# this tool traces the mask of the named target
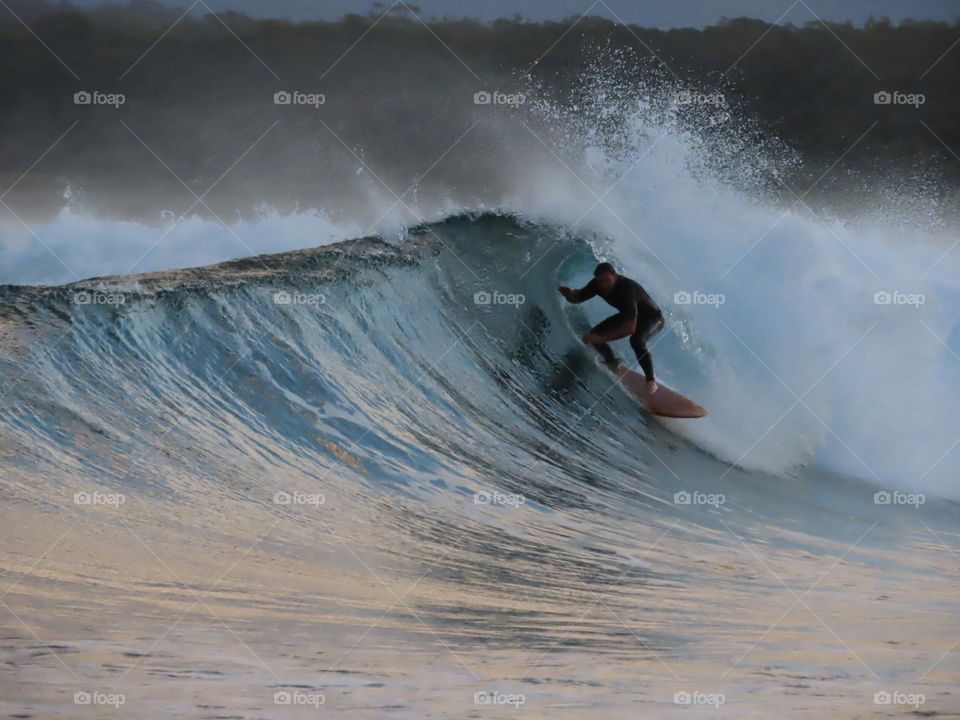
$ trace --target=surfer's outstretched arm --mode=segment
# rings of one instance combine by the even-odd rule
[[[558,291],[570,302],[576,304],[586,301],[597,295],[597,290],[596,285],[592,279],[583,288],[577,289],[572,289],[566,286],[559,286]]]

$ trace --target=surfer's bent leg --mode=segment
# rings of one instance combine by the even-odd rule
[[[600,334],[608,332],[614,328],[623,324],[624,320],[622,314],[617,314],[600,322],[590,330],[590,333]],[[607,365],[614,365],[618,364],[618,360],[612,349],[607,342],[597,343],[592,345],[601,355]]]
[[[635,353],[639,364],[645,376],[645,379],[649,382],[655,380],[652,357],[646,346],[646,341],[651,337],[662,329],[664,322],[662,315],[652,318],[647,323],[638,323],[637,331],[630,337],[629,342]]]

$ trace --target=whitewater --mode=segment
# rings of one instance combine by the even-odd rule
[[[7,227],[0,292],[0,475],[5,603],[25,609],[2,639],[19,672],[3,674],[4,707],[55,717],[75,692],[118,694],[142,716],[297,717],[348,711],[353,717],[673,717],[697,708],[714,717],[808,717],[960,712],[955,694],[957,619],[955,565],[960,429],[954,404],[960,384],[960,263],[950,228],[904,216],[826,214],[791,187],[774,200],[760,183],[779,177],[775,161],[716,126],[737,123],[727,107],[691,120],[654,97],[618,99],[616,138],[591,124],[610,97],[570,117],[552,106],[535,109],[553,135],[531,122],[513,130],[495,190],[478,181],[469,204],[448,194],[390,191],[357,156],[367,191],[351,218],[265,210],[260,220],[221,223],[197,218],[157,225],[95,218],[72,206],[36,228],[38,244],[22,227]],[[644,415],[577,339],[610,309],[565,304],[555,288],[584,284],[598,260],[609,260],[645,286],[666,312],[667,328],[651,345],[660,377],[711,411],[703,421],[670,421]]]

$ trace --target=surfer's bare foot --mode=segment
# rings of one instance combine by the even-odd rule
[[[655,380],[648,380],[646,383],[646,389],[648,394],[650,395],[654,394],[657,390],[659,386]]]

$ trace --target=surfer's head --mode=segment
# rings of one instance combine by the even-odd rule
[[[609,262],[604,262],[597,265],[594,271],[594,276],[598,289],[602,292],[607,292],[613,288],[617,280],[618,276],[617,272]]]

